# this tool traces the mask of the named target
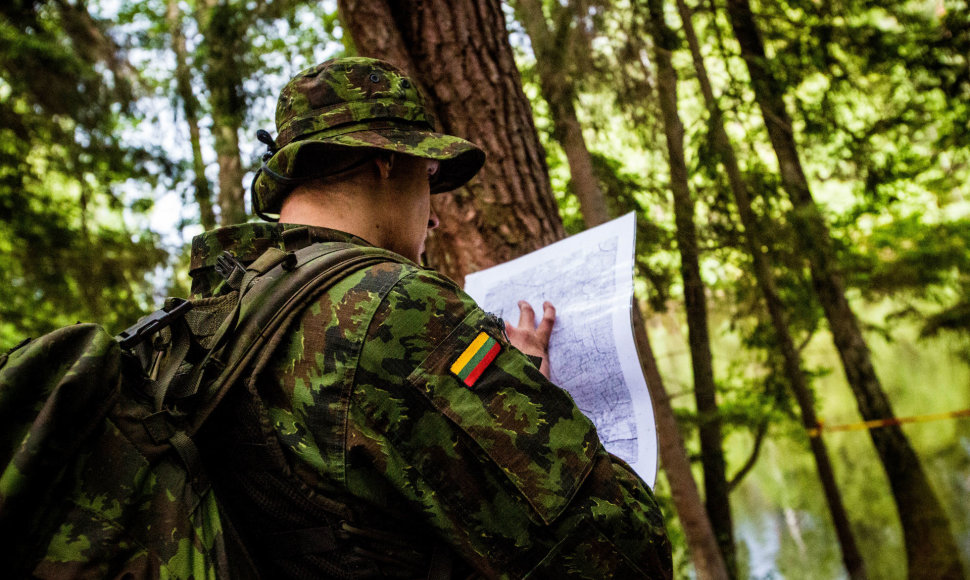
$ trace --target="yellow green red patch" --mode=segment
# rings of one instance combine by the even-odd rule
[[[479,334],[458,358],[452,364],[450,370],[469,387],[473,386],[483,372],[491,363],[502,349],[499,342],[484,332],[480,332]]]

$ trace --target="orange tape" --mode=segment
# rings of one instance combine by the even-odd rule
[[[893,425],[941,420],[951,418],[970,417],[970,408],[965,410],[934,414],[916,416],[874,420],[856,423],[832,426],[825,426],[822,420],[818,420],[818,426],[807,431],[810,437],[819,437],[823,431],[844,431],[865,430]]]

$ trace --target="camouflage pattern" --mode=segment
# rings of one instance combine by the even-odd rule
[[[0,483],[0,536],[6,555],[4,566],[10,577],[59,578],[149,578],[200,579],[230,576],[218,507],[210,490],[193,486],[168,446],[150,441],[139,419],[152,412],[140,391],[122,387],[122,357],[117,343],[101,326],[86,324],[61,328],[0,359],[0,413],[3,419],[4,444],[0,463],[4,468]]]
[[[195,237],[192,242],[190,268],[190,276],[192,280],[191,293],[193,297],[212,296],[221,294],[225,280],[215,269],[216,261],[224,249],[231,248],[234,255],[242,262],[249,264],[270,248],[303,247],[312,239],[322,234],[322,228],[293,224],[280,224],[252,223],[225,227],[210,231]],[[326,230],[327,240],[370,246],[367,242],[355,236],[332,230]]]
[[[650,489],[623,462],[604,451],[593,426],[564,391],[549,382],[527,357],[508,343],[502,321],[484,312],[451,281],[437,273],[407,262],[379,264],[350,275],[305,308],[257,382],[271,423],[296,473],[321,497],[342,498],[368,527],[400,536],[401,519],[379,515],[403,513],[416,539],[428,532],[459,555],[455,578],[464,569],[492,578],[671,578],[671,557],[661,513]],[[448,371],[451,364],[482,330],[501,343],[502,351],[471,389]],[[192,268],[204,273],[205,257],[221,249],[218,240],[244,240],[239,254],[263,242],[237,228],[229,232],[211,232],[198,240]],[[346,241],[348,235],[317,227],[301,243]],[[282,225],[266,238],[284,237]]]
[[[94,449],[74,478],[74,486],[70,493],[70,510],[62,516],[61,525],[53,535],[44,557],[33,571],[33,576],[39,578],[125,578],[136,578],[211,579],[232,577],[227,568],[220,569],[217,554],[226,555],[219,507],[211,489],[203,489],[201,495],[186,478],[186,471],[172,453],[161,455],[152,463],[133,445],[126,433],[109,423]],[[107,474],[104,466],[112,466]],[[187,505],[195,508],[186,512]]]
[[[135,346],[122,347],[100,325],[67,326],[0,356],[0,542],[10,553],[4,567],[16,577],[61,578],[229,578],[246,580],[254,575],[247,558],[242,557],[214,490],[223,495],[225,489],[211,484],[227,467],[217,459],[236,443],[234,439],[214,449],[200,427],[219,433],[226,425],[206,420],[224,393],[248,395],[243,378],[259,374],[278,339],[287,334],[287,321],[300,312],[305,301],[291,299],[307,291],[308,300],[354,269],[396,258],[396,254],[359,244],[333,243],[290,253],[271,247],[252,263],[232,292],[191,302],[192,308],[177,322],[154,332]],[[253,466],[251,446],[233,467],[246,471],[245,482],[256,481],[253,472],[265,473],[264,482],[289,472],[281,453]],[[309,239],[307,230],[282,230],[276,237],[285,241]],[[283,494],[302,496],[305,486],[290,476],[293,485],[275,488]],[[258,447],[270,447],[265,438],[255,441]],[[260,408],[258,400],[250,396],[243,399]]]
[[[369,148],[440,160],[440,168],[431,188],[432,194],[449,191],[462,185],[474,176],[484,163],[485,155],[477,146],[463,139],[436,132],[435,120],[418,88],[403,72],[386,62],[362,57],[351,57],[331,60],[305,70],[294,77],[281,91],[276,111],[277,149],[254,180],[252,191],[254,213],[277,213],[284,197],[293,186],[292,180],[327,175],[327,152],[345,148]]]

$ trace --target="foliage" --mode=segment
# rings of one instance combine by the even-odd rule
[[[0,9],[0,121],[0,268],[7,282],[0,287],[0,348],[8,347],[26,335],[35,335],[83,318],[102,321],[112,327],[126,326],[151,306],[152,289],[146,275],[165,259],[152,234],[131,235],[123,225],[123,212],[150,209],[151,200],[141,197],[126,198],[115,186],[132,179],[150,183],[156,178],[146,169],[152,161],[165,165],[153,151],[124,144],[119,137],[125,126],[133,122],[137,75],[119,55],[119,49],[83,7],[65,3],[15,2]]]
[[[967,12],[965,3],[765,0],[755,6],[770,56],[769,67],[787,86],[798,139],[812,185],[832,229],[850,297],[862,305],[878,302],[893,305],[882,319],[866,318],[872,336],[892,339],[915,323],[925,337],[945,330],[966,333],[970,310],[966,298],[968,145]],[[764,419],[784,429],[769,429],[769,441],[785,431],[802,431],[788,401],[776,341],[751,270],[736,211],[695,82],[696,75],[683,43],[671,55],[681,78],[680,99],[691,185],[697,204],[698,232],[705,255],[704,276],[721,328],[711,323],[715,335],[731,337],[729,349],[715,348],[722,414],[732,428],[726,444],[734,469],[741,467]],[[624,187],[609,187],[657,157],[659,116],[652,95],[654,82],[639,2],[546,3],[549,20],[559,5],[581,5],[596,21],[582,42],[587,52],[562,64],[582,90],[577,99],[604,188],[616,200],[638,199],[639,224],[649,222],[659,231],[672,232],[664,163],[651,163]],[[746,80],[747,75],[719,0],[691,4],[706,61],[746,180],[796,342],[803,349],[829,336],[788,219],[790,205],[780,193],[777,165]],[[663,369],[678,395],[691,386],[682,332],[656,334]],[[818,397],[844,399],[837,360],[832,353],[805,363],[813,382],[826,384]],[[683,325],[677,280],[671,279],[667,287],[670,301],[650,304],[661,313],[673,304],[674,320],[662,328]],[[876,536],[900,542],[890,502],[884,502]],[[867,542],[873,571],[899,570],[894,551],[875,557],[874,542]],[[650,262],[675,264],[668,232],[665,246],[651,246]],[[685,428],[697,422],[689,404],[677,413]],[[852,452],[872,457],[865,438]],[[835,542],[831,531],[819,530],[816,541]],[[871,482],[871,473],[847,483],[857,487]],[[667,2],[669,24],[674,21],[672,2]],[[806,449],[802,447],[806,470],[812,470]],[[784,570],[798,577],[797,567]],[[838,575],[838,564],[826,568]],[[539,101],[538,115],[547,114]]]

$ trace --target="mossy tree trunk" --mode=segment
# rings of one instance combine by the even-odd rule
[[[516,0],[516,12],[530,39],[536,59],[536,63],[543,99],[547,102],[554,127],[553,136],[562,146],[569,165],[572,187],[579,201],[586,225],[590,227],[604,223],[610,219],[605,198],[593,169],[593,162],[577,114],[575,103],[577,93],[566,56],[574,52],[570,45],[574,40],[573,12],[570,7],[555,3],[551,27],[544,14],[541,0]]]
[[[216,227],[216,220],[213,208],[211,188],[205,173],[205,165],[202,154],[201,135],[199,120],[200,104],[194,92],[191,81],[191,70],[189,65],[186,43],[182,28],[182,14],[177,0],[168,0],[166,18],[169,27],[172,48],[176,58],[175,78],[178,97],[182,103],[182,108],[189,131],[192,152],[194,197],[200,212],[200,223],[206,231]]]
[[[208,89],[212,120],[212,131],[219,170],[218,186],[219,225],[229,225],[246,221],[244,177],[245,171],[242,163],[239,146],[239,135],[246,111],[245,91],[243,86],[244,66],[240,59],[245,55],[248,49],[245,39],[247,25],[249,21],[247,11],[224,0],[200,0],[197,15],[200,29],[204,38],[204,51],[206,58],[204,78]]]

